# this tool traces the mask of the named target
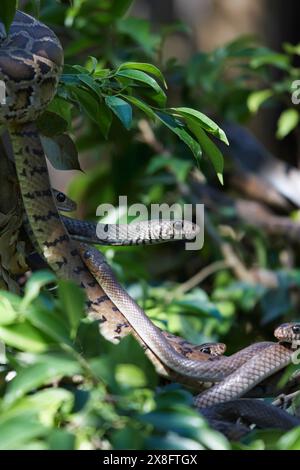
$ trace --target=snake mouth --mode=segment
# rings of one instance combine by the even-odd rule
[[[293,351],[300,349],[300,341],[293,341],[281,340],[280,339],[279,344]]]
[[[295,322],[293,323],[287,323],[280,326],[275,330],[274,335],[279,341],[280,343],[285,345],[292,349],[297,350],[300,346],[300,324],[299,322]]]

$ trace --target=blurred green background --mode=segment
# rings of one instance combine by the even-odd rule
[[[64,46],[66,66],[56,100],[39,123],[48,157],[53,186],[66,192],[78,205],[75,217],[96,221],[97,205],[108,202],[117,206],[119,195],[128,195],[128,204],[179,203],[205,203],[205,245],[200,251],[185,251],[183,241],[155,246],[104,248],[105,252],[120,281],[158,326],[193,342],[223,341],[231,353],[255,341],[272,340],[274,327],[281,323],[299,318],[299,214],[300,200],[297,196],[300,140],[299,135],[299,106],[291,101],[292,83],[299,78],[299,38],[293,24],[298,7],[287,2],[283,16],[279,1],[270,12],[268,2],[241,2],[240,9],[233,9],[233,2],[181,1],[75,0],[72,5],[67,1],[20,1],[21,9],[36,15],[56,32]],[[1,414],[0,419],[1,449],[70,449],[300,449],[300,429],[288,433],[254,432],[239,444],[230,443],[224,436],[210,429],[203,418],[191,408],[192,395],[182,386],[161,380],[137,343],[130,336],[115,347],[99,337],[97,325],[83,317],[83,298],[77,287],[60,280],[55,295],[45,287],[55,280],[49,272],[35,272],[26,284],[24,296],[2,291],[0,298],[0,337],[6,344],[6,361],[0,369]],[[209,141],[193,132],[184,113],[177,120],[171,108],[185,107],[206,114],[196,123],[209,134]],[[153,64],[144,70],[159,86],[142,77],[117,77],[116,72],[123,63]],[[271,221],[272,229],[259,221],[261,204]],[[292,165],[295,174],[293,180],[284,179],[284,164]],[[277,230],[272,215],[280,218],[283,228]],[[225,129],[230,146],[224,145],[225,137],[220,129]],[[220,128],[204,120],[208,115]],[[122,103],[111,100],[113,95],[122,98]],[[157,69],[162,72],[167,84],[167,90]],[[249,127],[255,134],[244,134]]]

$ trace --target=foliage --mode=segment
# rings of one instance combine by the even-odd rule
[[[203,105],[214,106],[215,110],[225,119],[233,119],[239,121],[245,121],[253,114],[258,112],[262,106],[277,106],[280,110],[277,125],[277,138],[282,139],[295,129],[299,122],[299,112],[297,108],[297,103],[292,102],[291,95],[300,76],[300,69],[296,65],[295,59],[299,56],[299,47],[287,43],[283,45],[283,52],[279,53],[266,47],[261,46],[254,37],[242,37],[209,53],[197,53],[191,60],[187,67],[185,72],[187,83],[190,88],[191,98],[198,101]]]
[[[7,363],[1,366],[1,406],[0,429],[2,437],[1,449],[79,449],[94,448],[103,449],[111,447],[121,449],[147,448],[196,449],[225,449],[230,446],[224,437],[210,430],[201,416],[190,408],[192,396],[176,386],[168,387],[155,392],[157,377],[138,345],[129,337],[118,346],[114,346],[99,337],[97,324],[84,318],[83,297],[78,288],[68,281],[59,281],[57,299],[45,287],[56,281],[51,273],[42,271],[30,276],[23,299],[9,292],[1,292],[0,317],[0,337],[7,347]]]
[[[283,53],[276,53],[260,45],[252,38],[241,38],[210,53],[198,53],[185,65],[161,59],[165,39],[175,31],[183,31],[182,25],[168,26],[159,34],[153,32],[148,21],[130,16],[131,0],[76,0],[69,2],[25,1],[25,10],[37,15],[60,35],[63,41],[66,61],[57,96],[38,123],[46,153],[53,165],[60,170],[78,170],[70,185],[69,195],[78,203],[82,218],[95,219],[96,207],[102,202],[118,203],[118,195],[127,194],[129,203],[177,203],[192,202],[190,176],[195,170],[216,188],[223,179],[223,156],[218,146],[219,142],[227,143],[227,138],[218,123],[223,119],[244,122],[265,106],[280,104],[277,136],[281,138],[296,131],[300,113],[288,98],[292,82],[300,75],[292,60],[299,52],[299,46],[285,45]],[[300,430],[296,429],[286,434],[272,431],[251,433],[241,444],[230,443],[220,434],[211,430],[203,419],[191,406],[192,395],[178,384],[167,385],[159,378],[141,349],[132,338],[126,338],[116,347],[99,336],[97,324],[84,316],[82,292],[68,281],[57,281],[50,272],[35,272],[28,280],[22,297],[2,290],[0,294],[0,339],[6,344],[6,360],[0,368],[0,433],[3,438],[0,444],[5,449],[250,449],[300,449]],[[183,283],[198,271],[220,259],[221,255],[212,235],[208,233],[201,253],[185,251],[178,243],[161,246],[108,248],[103,249],[118,278],[156,324],[195,343],[217,340],[227,342],[229,353],[258,340],[271,339],[274,325],[295,318],[299,301],[295,293],[300,285],[300,270],[281,266],[286,241],[269,239],[263,232],[241,223],[219,237],[234,248],[245,265],[256,265],[271,272],[279,280],[277,288],[242,281],[230,270],[224,268],[191,289]],[[14,2],[2,0],[0,16],[7,29],[13,16]],[[230,225],[224,210],[220,208],[209,214],[213,226]],[[145,141],[145,124],[148,137]]]

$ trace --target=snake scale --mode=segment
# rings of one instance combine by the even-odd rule
[[[123,246],[151,244],[159,244],[172,241],[181,240],[190,240],[196,237],[200,230],[197,225],[189,221],[177,220],[151,220],[136,222],[132,222],[129,224],[107,224],[84,221],[64,216],[61,216],[61,220],[72,239],[94,244]],[[63,193],[56,190],[52,189],[53,194],[58,210],[65,212],[70,212],[76,210],[77,204],[69,198]]]
[[[177,373],[200,381],[221,382],[213,387],[211,393],[224,396],[227,401],[226,387],[237,397],[243,392],[237,385],[242,376],[244,380],[243,390],[250,388],[264,378],[287,365],[291,359],[291,348],[277,343],[265,346],[260,354],[252,351],[250,360],[247,351],[237,353],[233,356],[214,358],[200,351],[197,360],[181,355],[169,342],[159,329],[155,327],[117,282],[112,272],[99,251],[72,240],[64,225],[55,203],[50,184],[45,157],[35,122],[54,97],[63,65],[63,51],[58,39],[50,29],[30,16],[18,11],[8,35],[0,27],[0,80],[5,82],[7,102],[0,110],[0,123],[6,125],[9,130],[13,147],[17,172],[24,205],[33,236],[41,254],[49,265],[60,277],[73,280],[85,290],[88,299],[87,304],[88,313],[100,321],[102,334],[111,340],[116,340],[132,329],[140,343],[165,366],[170,368]],[[214,402],[214,398],[205,398],[208,391],[203,394],[204,398],[196,398],[195,405],[201,405]],[[112,317],[114,329],[104,327]],[[225,388],[223,380],[229,375],[230,378]]]

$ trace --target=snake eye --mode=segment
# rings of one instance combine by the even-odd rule
[[[183,228],[183,222],[181,221],[175,221],[173,225],[174,229],[177,230],[182,230]]]
[[[201,349],[201,352],[206,354],[210,354],[211,353],[211,349],[209,347],[205,347]]]
[[[65,202],[66,198],[66,197],[62,192],[58,192],[56,197],[57,201],[61,203]]]
[[[300,324],[298,325],[296,325],[292,327],[292,329],[293,333],[298,335],[299,333],[300,335]]]

